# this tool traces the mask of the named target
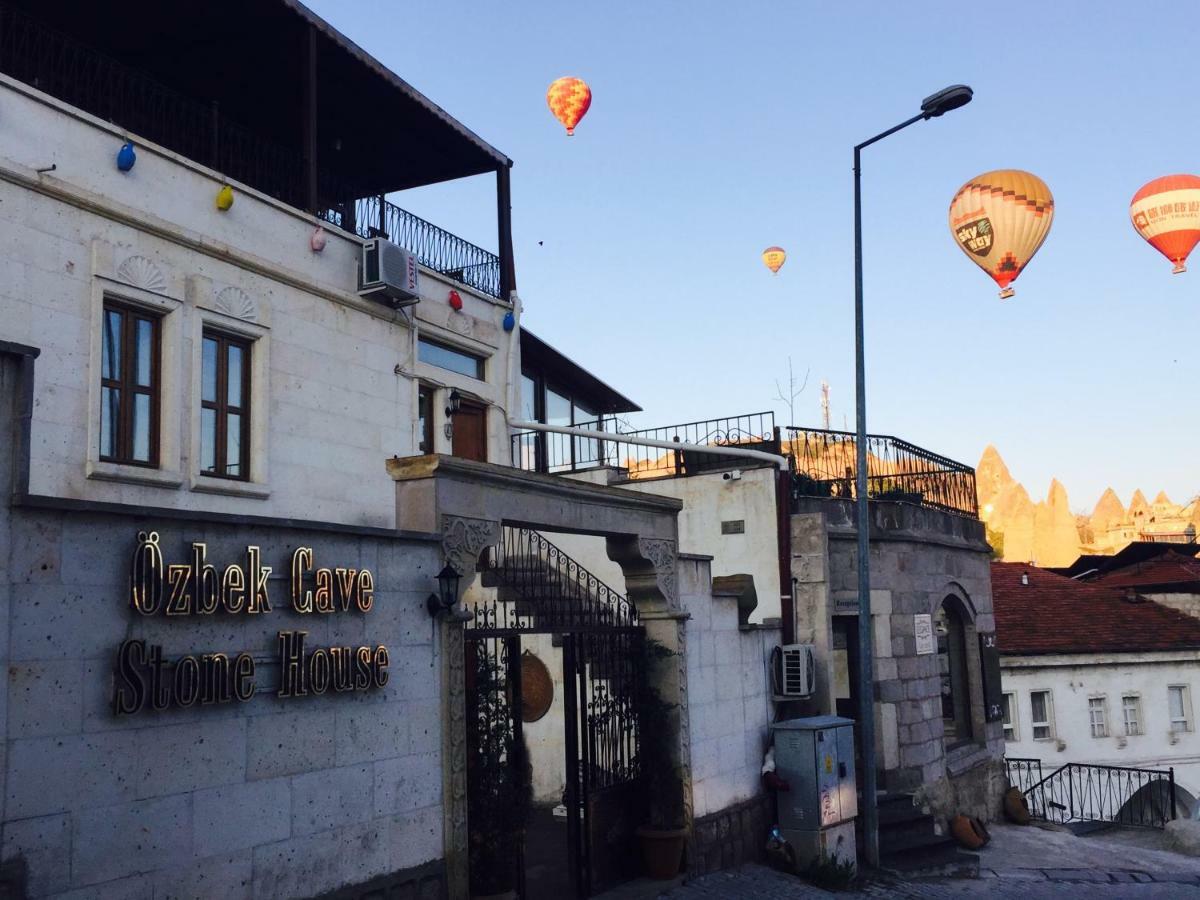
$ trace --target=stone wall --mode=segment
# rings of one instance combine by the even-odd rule
[[[760,862],[765,859],[766,837],[775,821],[774,797],[766,794],[760,795],[698,819],[694,822],[691,841],[688,850],[687,868],[690,875],[696,876],[753,862]]]
[[[981,521],[905,503],[872,502],[870,573],[875,674],[876,751],[882,789],[897,791],[925,790],[940,816],[958,811],[959,795],[986,787],[980,818],[991,819],[998,813],[1002,784],[989,773],[1004,753],[1001,723],[984,721],[982,678],[978,634],[995,632],[990,583],[990,555]],[[833,615],[857,613],[857,535],[852,502],[809,498],[800,500],[792,520],[798,640],[816,643],[820,670],[831,671],[829,627]],[[947,597],[954,597],[967,614],[966,653],[972,716],[970,741],[945,751],[937,654],[916,654],[915,615],[934,615]],[[831,687],[819,677],[813,712],[833,712]],[[959,791],[968,781],[974,788]]]

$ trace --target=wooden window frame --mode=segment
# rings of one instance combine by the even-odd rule
[[[211,470],[203,468],[203,412],[201,412],[201,425],[200,472],[203,476],[246,482],[250,482],[252,400],[251,387],[253,340],[244,336],[206,327],[202,332],[201,354],[201,410],[213,410],[216,420],[214,434],[214,461],[216,468]],[[228,350],[231,345],[239,347],[243,354],[241,374],[242,406],[231,406],[228,402]],[[203,400],[204,362],[203,340],[217,341],[216,401]],[[227,418],[230,413],[240,416],[239,474],[228,474],[227,449],[228,443]]]
[[[1019,714],[1018,710],[1019,706],[1016,692],[1003,692],[1002,697],[1004,719],[1002,719],[1002,733],[1006,741],[1015,743],[1020,741]],[[1011,731],[1011,737],[1006,733]]]
[[[1190,733],[1193,729],[1192,714],[1190,692],[1190,686],[1186,684],[1169,684],[1168,689],[1168,716],[1169,732],[1173,734]],[[1182,719],[1177,719],[1173,717],[1170,707],[1170,697],[1173,690],[1180,690]],[[1177,722],[1183,723],[1181,728],[1175,728]]]
[[[101,329],[101,344],[109,312],[117,313],[121,317],[120,334],[121,344],[118,361],[120,377],[115,379],[103,377],[103,349],[101,353],[101,387],[120,391],[114,452],[111,456],[99,452],[99,459],[104,462],[158,469],[159,465],[161,415],[162,349],[162,314],[131,304],[105,298],[102,306]],[[133,397],[139,394],[150,396],[149,460],[133,459]],[[150,321],[152,328],[152,341],[150,367],[150,387],[141,386],[136,384],[136,325],[139,320]],[[101,390],[101,406],[105,402]]]
[[[1134,694],[1123,694],[1122,699],[1122,708],[1124,732],[1126,737],[1143,735],[1145,729],[1142,717],[1141,700],[1140,695]],[[1130,709],[1134,714],[1134,730],[1130,730]]]
[[[1088,699],[1089,728],[1092,739],[1104,739],[1110,737],[1110,731],[1108,719],[1107,699],[1105,695],[1092,695]]]

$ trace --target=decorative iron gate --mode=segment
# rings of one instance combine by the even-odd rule
[[[485,866],[515,885],[524,897],[523,823],[513,822],[513,811],[528,806],[531,776],[521,725],[521,635],[552,634],[561,639],[562,651],[568,862],[577,897],[588,897],[634,875],[637,857],[634,831],[645,813],[639,782],[637,701],[643,672],[644,633],[633,605],[535,531],[505,526],[500,544],[490,550],[483,566],[483,587],[493,589],[473,607],[474,616],[466,625],[468,760],[468,822],[473,888],[485,886]]]

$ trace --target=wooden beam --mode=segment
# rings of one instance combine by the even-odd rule
[[[508,165],[497,168],[497,213],[498,235],[498,253],[500,260],[500,298],[507,303],[510,299],[510,294],[516,290],[515,269],[513,254],[510,177]]]

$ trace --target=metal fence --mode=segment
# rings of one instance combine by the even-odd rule
[[[1041,761],[1037,759],[1005,757],[1004,760],[1008,781],[1011,786],[1019,788],[1023,793],[1037,783],[1041,781],[1043,777]]]
[[[204,104],[32,18],[6,4],[0,3],[0,71],[141,138],[162,146],[296,208],[303,209],[364,238],[382,235],[414,253],[423,265],[493,297],[500,297],[500,258],[386,201],[374,197],[365,198],[331,171],[317,172],[317,209],[310,209],[305,163],[300,153],[272,141],[224,115],[218,103]]]
[[[906,501],[956,514],[976,517],[977,511],[975,469],[892,436],[867,435],[868,499]],[[782,451],[792,454],[795,464],[792,496],[854,498],[857,462],[856,434],[849,432],[789,427]]]
[[[662,442],[742,448],[780,454],[780,440],[771,411],[700,421],[651,429],[613,433],[612,439],[590,438],[546,432],[519,432],[512,437],[513,466],[524,470],[556,473],[577,471],[607,465],[626,469],[632,479],[691,475],[728,468],[737,462],[736,458],[690,449],[673,449],[647,446],[631,442],[630,438],[648,439]],[[608,431],[615,428],[615,420],[603,419],[572,426],[591,430]]]
[[[1049,775],[1032,784],[1023,790],[1031,813],[1034,817],[1061,824],[1092,822],[1137,827],[1162,828],[1175,817],[1177,812],[1173,769],[1157,770],[1075,763],[1068,763]]]

